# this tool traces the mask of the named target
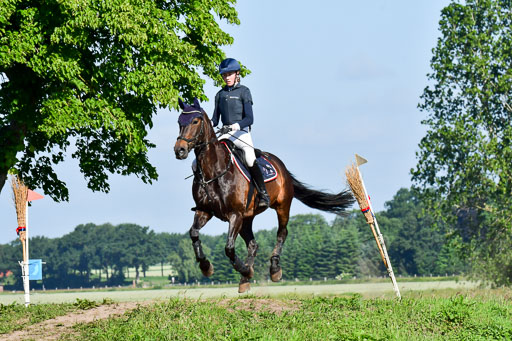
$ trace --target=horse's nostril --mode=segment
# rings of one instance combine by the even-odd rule
[[[187,153],[185,149],[186,148],[181,147],[176,151],[176,154],[179,158],[183,158]]]

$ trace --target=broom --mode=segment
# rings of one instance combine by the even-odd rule
[[[16,210],[17,217],[18,227],[16,231],[22,244],[23,250],[23,261],[27,263],[26,246],[26,217],[27,203],[28,189],[17,175],[11,175],[11,182],[13,193],[13,198]]]
[[[348,184],[352,191],[367,222],[370,226],[380,252],[383,262],[387,268],[387,263],[386,258],[377,234],[375,228],[375,221],[370,208],[369,202],[366,197],[364,188],[360,178],[358,168],[353,164],[347,168],[345,172]]]
[[[392,268],[389,259],[382,234],[381,234],[375,217],[372,211],[368,196],[358,168],[356,165],[353,164],[347,168],[345,172],[348,184],[351,189],[368,224],[369,224],[378,247],[380,255],[392,281],[395,293],[400,300],[401,297]],[[367,161],[356,154],[356,158],[362,160],[361,164]]]

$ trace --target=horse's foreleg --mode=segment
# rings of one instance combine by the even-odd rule
[[[191,238],[196,259],[204,276],[209,277],[213,274],[214,270],[213,266],[207,259],[203,252],[201,242],[199,238],[199,232],[202,227],[210,220],[212,216],[210,213],[198,210],[196,210],[193,224],[189,231],[190,238]]]
[[[254,218],[253,217],[247,218],[243,220],[242,229],[240,235],[245,241],[248,253],[245,264],[252,268],[253,267],[258,248],[258,244],[256,242],[252,229],[252,223]]]
[[[242,224],[242,219],[240,215],[234,215],[229,219],[229,228],[225,250],[226,255],[230,260],[235,270],[239,272],[243,276],[247,277],[251,275],[251,268],[243,263],[240,258],[236,255],[235,250],[235,242],[237,237],[241,230]]]
[[[282,270],[279,263],[283,245],[286,239],[288,232],[287,228],[287,224],[289,219],[289,207],[283,208],[278,207],[276,210],[278,217],[278,221],[279,225],[277,233],[277,241],[270,260],[270,270],[271,280],[274,282],[278,282],[282,277]]]
[[[252,225],[253,217],[247,218],[243,221],[242,228],[240,234],[245,241],[248,253],[245,263],[249,267],[251,271],[248,277],[242,275],[239,285],[239,292],[242,293],[248,291],[250,288],[250,280],[253,276],[254,272],[254,263],[258,248],[258,244],[256,243],[254,235],[252,229]]]

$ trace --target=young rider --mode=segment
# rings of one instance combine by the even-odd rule
[[[213,114],[212,121],[214,127],[218,125],[220,119],[223,125],[219,139],[230,139],[235,145],[243,150],[246,162],[259,194],[259,207],[268,207],[270,203],[269,195],[266,190],[262,173],[257,163],[250,131],[253,120],[252,97],[249,88],[240,84],[240,66],[237,60],[231,58],[227,58],[220,63],[219,72],[221,74],[226,85],[216,94],[215,101],[215,109]]]

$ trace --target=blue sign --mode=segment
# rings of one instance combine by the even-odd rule
[[[33,259],[29,260],[29,280],[42,280],[42,260],[40,259]]]

